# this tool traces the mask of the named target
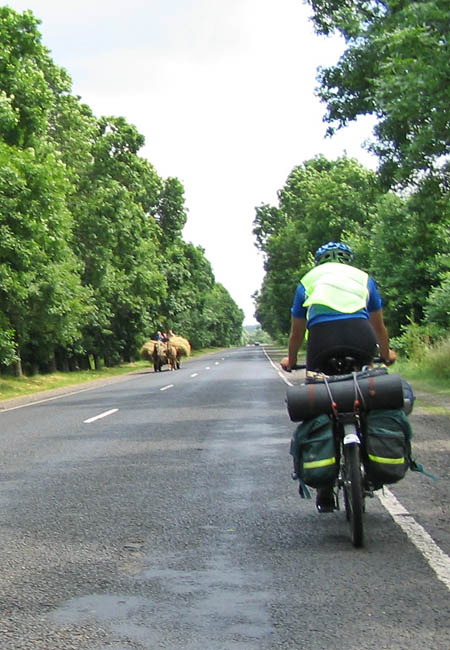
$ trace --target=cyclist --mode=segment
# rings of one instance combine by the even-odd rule
[[[366,273],[351,265],[355,256],[346,244],[339,242],[327,242],[315,252],[315,267],[303,276],[297,288],[291,310],[292,316],[288,348],[288,356],[281,360],[281,366],[289,371],[296,365],[298,352],[308,329],[307,353],[306,368],[313,371],[330,372],[327,361],[335,355],[354,357],[362,365],[370,364],[376,353],[376,347],[378,343],[382,359],[389,365],[397,359],[396,353],[389,348],[389,335],[384,323],[381,298],[374,280]],[[319,512],[331,512],[334,508],[334,496],[331,488],[318,490],[316,504]]]

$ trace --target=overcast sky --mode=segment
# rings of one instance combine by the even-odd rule
[[[370,134],[370,125],[361,123],[325,141],[324,107],[315,96],[317,67],[335,64],[343,50],[342,41],[316,36],[309,18],[310,8],[297,0],[79,0],[12,0],[6,4],[19,12],[29,8],[42,22],[40,30],[55,63],[66,69],[73,81],[73,91],[98,115],[122,115],[144,135],[147,143],[140,153],[151,161],[160,177],[177,176],[184,185],[188,218],[183,238],[203,247],[218,282],[222,283],[245,313],[245,324],[254,323],[251,294],[260,288],[263,276],[263,262],[253,243],[252,226],[257,205],[277,202],[277,194],[293,167],[320,153],[334,159],[345,152],[373,169],[375,162],[360,146]]]

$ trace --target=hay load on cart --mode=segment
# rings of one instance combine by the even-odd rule
[[[153,340],[148,341],[141,347],[141,357],[151,363],[154,367],[154,371],[161,371],[163,365],[169,364],[173,370],[173,362],[178,370],[181,366],[181,358],[190,356],[191,352],[191,347],[189,341],[184,337],[176,335],[168,336],[168,341],[164,342]],[[175,359],[173,354],[175,349]]]
[[[186,338],[176,335],[172,335],[174,336],[169,336],[169,343],[175,347],[177,351],[177,364],[180,368],[181,358],[184,357],[189,357],[191,354],[191,346],[189,342]]]

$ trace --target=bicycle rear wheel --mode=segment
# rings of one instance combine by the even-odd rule
[[[344,458],[343,477],[344,501],[347,519],[350,525],[352,542],[355,547],[361,547],[363,544],[363,523],[364,501],[363,485],[361,471],[361,467],[360,448],[358,444],[348,444],[344,446]]]

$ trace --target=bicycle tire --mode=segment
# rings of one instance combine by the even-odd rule
[[[361,471],[360,447],[356,444],[344,445],[344,500],[347,520],[349,521],[353,546],[360,547],[363,545],[363,523],[364,501],[363,485]]]

